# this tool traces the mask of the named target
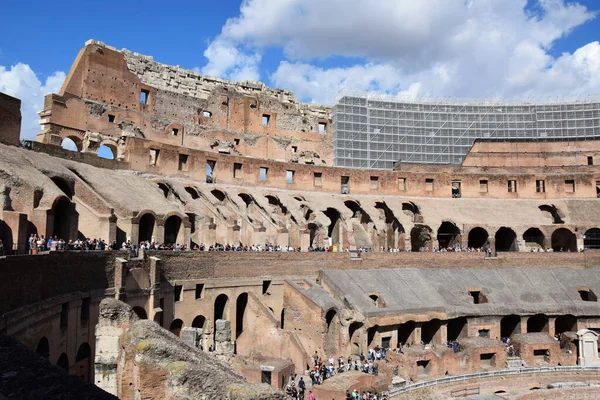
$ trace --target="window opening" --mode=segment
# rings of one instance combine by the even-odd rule
[[[452,184],[452,198],[460,198],[461,196],[461,182],[455,181],[453,181]]]
[[[195,293],[195,299],[199,299],[203,298],[204,284],[200,283],[202,284],[196,284]]]
[[[322,184],[322,173],[320,172],[314,172],[314,186],[321,186]]]
[[[265,280],[263,281],[262,290],[262,294],[264,295],[268,295],[270,294],[269,291],[271,283],[271,280]]]
[[[110,123],[114,123],[115,119],[115,115],[109,114],[108,115],[108,122]]]
[[[545,181],[543,180],[536,180],[536,192],[539,193],[544,193],[545,191]]]
[[[488,191],[488,180],[481,180],[479,181],[480,187],[480,192],[485,193],[489,192]]]
[[[321,134],[325,134],[326,132],[326,128],[327,124],[325,123],[319,123],[318,128],[319,133]]]
[[[263,114],[262,119],[262,123],[263,127],[268,127],[270,122],[270,115],[266,114]]]
[[[434,179],[429,178],[425,180],[426,191],[433,191],[434,189]]]
[[[158,161],[159,153],[160,155],[160,150],[158,149],[150,149],[150,165],[152,166],[156,166]]]
[[[348,176],[342,176],[341,179],[341,194],[349,194],[349,185],[350,177]]]
[[[236,178],[241,178],[242,164],[240,163],[234,163],[233,173],[233,177]]]
[[[179,285],[175,285],[177,286],[174,286],[174,301],[177,302],[181,301],[183,286]]]
[[[264,167],[261,167],[259,173],[259,177],[260,181],[266,181],[267,179],[268,168]]]
[[[140,93],[140,103],[144,105],[148,103],[149,97],[149,91],[144,89],[142,89]]]
[[[515,180],[508,180],[508,192],[512,193],[516,193],[517,191],[517,181]]]
[[[286,182],[287,184],[291,184],[294,183],[294,171],[290,170],[287,170],[286,173]]]
[[[575,181],[573,180],[565,180],[565,192],[570,193],[574,193],[575,191]]]
[[[179,154],[179,157],[178,170],[181,171],[188,168],[186,168],[187,166],[188,158],[189,156],[185,154]]]

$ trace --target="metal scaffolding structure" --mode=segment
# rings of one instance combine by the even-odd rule
[[[342,91],[335,100],[333,110],[334,166],[368,169],[392,169],[396,162],[443,164],[460,164],[476,139],[487,138],[498,140],[524,139],[545,140],[593,138],[600,136],[600,100],[579,101],[565,100],[554,100],[537,102],[492,100],[484,101],[443,99],[418,101],[383,95],[372,95]]]

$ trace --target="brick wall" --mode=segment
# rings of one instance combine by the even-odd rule
[[[3,93],[0,93],[0,143],[17,146],[19,144],[21,121],[21,114],[20,110],[21,102],[19,99],[9,96]]]
[[[27,305],[56,296],[79,291],[83,292],[98,289],[105,289],[113,286],[113,272],[114,258],[120,254],[115,252],[92,252],[88,253],[56,252],[48,255],[26,256],[17,256],[0,259],[0,314]]]

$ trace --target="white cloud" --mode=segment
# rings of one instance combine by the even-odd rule
[[[46,79],[45,84],[40,81],[33,70],[26,64],[19,63],[8,68],[0,65],[0,91],[21,100],[21,113],[22,117],[21,136],[22,139],[34,139],[40,129],[38,123],[39,117],[37,113],[43,109],[44,96],[49,93],[57,93],[64,82],[65,76],[65,72],[57,71]]]
[[[249,70],[254,78],[259,78],[260,55],[268,48],[281,48],[286,58],[270,76],[272,84],[295,91],[299,98],[327,103],[343,87],[410,95],[474,97],[572,95],[598,91],[599,69],[598,43],[594,42],[556,58],[551,56],[550,51],[557,40],[568,35],[575,28],[595,18],[596,14],[580,4],[561,0],[539,0],[529,8],[526,0],[432,0],[424,1],[402,0],[372,0],[368,2],[356,0],[244,0],[238,17],[228,20],[221,33],[209,46],[204,55],[210,60],[202,72],[232,78],[236,71]],[[354,60],[354,65],[339,67],[323,67],[324,61],[333,56]]]

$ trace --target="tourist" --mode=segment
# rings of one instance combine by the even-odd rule
[[[309,400],[315,400],[315,396],[312,391],[309,391]]]
[[[0,256],[4,256],[5,255],[4,252],[4,245],[2,239],[0,239]]]

